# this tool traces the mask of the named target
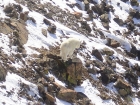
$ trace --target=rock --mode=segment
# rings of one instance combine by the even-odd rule
[[[129,30],[133,31],[135,28],[135,27],[134,23],[130,22],[128,24],[127,22],[127,26],[128,30]]]
[[[48,100],[54,103],[56,102],[56,101],[55,97],[54,97],[48,93],[46,93],[46,96]]]
[[[99,14],[99,16],[103,14],[104,12],[103,8],[98,4],[95,4],[95,5],[91,7],[94,12],[98,14]]]
[[[82,17],[82,13],[78,12],[73,12],[72,14],[78,19],[80,19]]]
[[[137,95],[140,99],[140,91],[139,92],[138,90]]]
[[[137,51],[138,60],[140,60],[140,50]]]
[[[110,76],[113,72],[113,70],[111,68],[107,67],[102,67],[100,73],[101,71],[101,77],[102,83],[106,85],[107,84],[110,82]]]
[[[104,22],[109,22],[109,18],[108,14],[104,13],[106,14],[102,14],[100,17],[101,21]]]
[[[103,50],[103,54],[104,53],[107,55],[112,56],[114,53],[114,51],[113,51],[108,48],[104,48]]]
[[[3,11],[6,13],[11,13],[12,12],[14,8],[12,4],[8,4],[10,5],[5,6]]]
[[[125,96],[128,95],[127,91],[124,89],[119,89],[118,91],[121,96]]]
[[[64,88],[60,90],[57,95],[58,98],[63,100],[66,101],[70,102],[74,102],[75,99],[76,101],[77,96],[77,92],[73,90]]]
[[[70,84],[77,85],[79,80],[80,82],[82,78],[82,72],[84,68],[82,64],[82,62],[78,62],[76,63],[69,63],[67,67],[67,71],[68,75],[67,79]]]
[[[95,57],[101,61],[103,61],[103,59],[101,54],[97,49],[93,49],[91,54],[95,56]]]
[[[118,18],[120,17],[117,17],[113,19],[118,25],[123,26],[124,24],[123,20],[121,19]]]
[[[103,27],[107,29],[108,31],[110,27],[109,28],[109,23],[107,22],[102,22]]]
[[[85,10],[86,12],[89,8],[89,4],[88,0],[84,0],[85,8]]]
[[[45,24],[50,26],[51,24],[51,22],[47,19],[44,18],[43,21]]]
[[[115,87],[118,88],[118,91],[121,96],[126,96],[131,94],[132,93],[130,84],[125,81],[121,79],[118,79],[116,83],[115,82]]]
[[[46,29],[42,29],[42,34],[47,37],[47,30]]]
[[[23,8],[20,6],[22,5],[14,4],[13,5],[17,12],[22,12]]]
[[[139,4],[138,0],[130,0],[131,5],[134,6],[139,6]]]
[[[112,39],[111,42],[110,46],[114,48],[116,48],[120,46],[120,43],[117,41]]]
[[[136,47],[132,44],[131,43],[131,48],[130,53],[131,53],[136,57],[137,56],[137,52],[138,52]]]
[[[7,73],[7,69],[6,71],[0,64],[0,82],[5,81]]]
[[[44,15],[45,17],[50,19],[53,20],[55,20],[53,18],[53,14],[54,13],[51,12],[47,13]]]
[[[54,34],[55,34],[56,30],[56,26],[54,25],[50,25],[52,26],[49,26],[47,30],[48,30],[49,33]]]
[[[86,60],[86,64],[85,65],[86,67],[90,67],[90,64],[92,64],[92,61],[90,60]]]
[[[125,78],[133,85],[131,86],[136,86],[134,87],[138,88],[138,76],[134,73],[133,73],[131,69],[129,72],[128,70],[125,74]]]
[[[30,12],[27,11],[23,13],[20,13],[20,19],[22,19],[25,23],[27,21],[28,13]]]
[[[92,31],[89,25],[86,21],[82,21],[81,24],[81,28],[85,29],[90,33]]]

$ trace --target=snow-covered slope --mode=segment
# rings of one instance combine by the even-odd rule
[[[47,91],[47,86],[43,84],[42,80],[43,81],[50,83],[50,81],[44,80],[44,78],[53,77],[58,84],[68,89],[68,85],[65,80],[61,80],[53,73],[49,69],[55,65],[49,67],[40,67],[39,70],[44,70],[45,77],[40,77],[40,74],[36,70],[37,65],[35,65],[37,60],[49,60],[46,58],[47,54],[55,52],[54,55],[59,56],[59,47],[63,40],[69,37],[77,38],[85,42],[84,47],[78,50],[77,56],[81,61],[84,67],[88,72],[91,68],[96,71],[95,73],[87,72],[90,77],[84,77],[84,78],[80,86],[76,85],[73,86],[73,90],[81,93],[85,94],[87,98],[91,101],[88,105],[92,104],[99,105],[126,105],[130,104],[135,105],[140,105],[140,88],[139,86],[140,82],[140,78],[138,73],[140,69],[140,19],[133,17],[127,23],[126,19],[127,20],[130,14],[130,9],[137,9],[140,18],[140,0],[136,0],[139,6],[132,6],[131,2],[129,2],[134,0],[126,0],[128,2],[123,2],[124,0],[104,0],[107,6],[111,5],[109,12],[102,13],[101,15],[98,14],[99,10],[98,9],[96,14],[92,8],[95,7],[103,2],[102,0],[32,0],[34,1],[26,0],[0,0],[0,25],[1,23],[0,32],[0,47],[1,51],[0,58],[1,66],[7,72],[6,76],[5,81],[0,81],[0,105],[41,105],[45,105],[48,103],[47,99],[43,99],[38,88],[39,81],[41,81],[45,88],[46,93]],[[19,33],[24,31],[14,27],[13,21],[16,20],[20,23],[23,22],[25,27],[28,32],[28,37],[27,42],[22,45],[23,49],[20,53],[19,50],[19,45],[12,45],[11,42],[14,37],[13,31],[17,29]],[[110,81],[106,84],[103,83],[102,76],[102,69],[101,65],[106,65],[112,69],[114,74],[118,77],[115,82]],[[124,90],[121,95],[118,87],[114,87],[119,77],[123,80],[129,84],[131,88],[131,94],[123,95]],[[58,98],[57,96],[51,94],[55,99],[55,103],[50,103],[48,104],[65,105],[85,105],[83,104],[78,104],[78,101],[67,102]],[[22,9],[19,13],[18,8],[17,8],[9,13],[5,13],[5,7],[13,4],[20,5]],[[137,76],[137,81],[134,82],[128,79],[132,79],[133,77],[125,78],[126,74],[129,70],[133,72],[131,73]],[[85,8],[87,1],[90,10],[92,11],[93,19],[86,19],[90,17]],[[21,21],[20,14],[29,11],[27,20]],[[92,53],[95,49],[99,51],[101,55],[103,60],[97,59],[98,57]],[[106,19],[101,19],[105,13],[107,14],[109,21],[107,19],[108,28],[103,26],[103,22],[105,23]],[[53,25],[56,26],[56,32],[51,34],[47,29]],[[113,51],[113,54],[109,55],[110,60],[105,58],[109,56],[103,51],[106,47],[109,51]],[[10,25],[12,32],[7,28],[10,24],[6,25],[5,19],[9,19],[13,19]],[[107,45],[109,39],[114,41],[117,47],[113,47],[113,45]],[[120,19],[123,21],[123,25],[119,25],[119,23],[115,22],[114,18]],[[13,11],[16,11],[18,15],[15,19],[15,17],[7,14],[14,13]],[[113,69],[109,63],[109,62],[113,63],[114,60],[115,66]],[[83,14],[76,18],[74,13],[78,13]],[[88,61],[92,62],[88,68],[86,65]],[[131,22],[133,23],[134,29],[129,27]],[[48,24],[44,23],[44,19],[47,19]],[[98,67],[94,62],[101,63]],[[102,98],[104,92],[108,95]],[[87,25],[82,26],[83,20]],[[7,34],[3,32],[3,29],[6,29]],[[138,70],[135,69],[135,65],[138,65]],[[24,39],[21,33],[20,39]],[[45,36],[42,31],[44,28]],[[138,86],[134,86],[137,85],[132,83],[138,83]],[[48,70],[46,74],[45,73],[46,68]],[[46,57],[41,57],[41,54]],[[2,70],[0,73],[4,73]],[[89,33],[89,28],[91,30]],[[135,47],[133,50],[133,46]],[[50,26],[49,21],[51,24]]]

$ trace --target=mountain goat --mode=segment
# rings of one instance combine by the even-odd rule
[[[81,41],[79,39],[75,38],[69,38],[67,39],[61,43],[60,48],[60,54],[61,58],[65,61],[67,61],[67,57],[73,58],[72,57],[72,55],[73,53],[76,48],[80,48]]]

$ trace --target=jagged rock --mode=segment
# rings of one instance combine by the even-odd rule
[[[95,4],[95,5],[91,7],[94,12],[98,14],[99,14],[99,16],[103,14],[104,12],[103,8],[98,4]]]
[[[94,67],[92,68],[88,68],[88,73],[96,74],[98,70],[98,69]]]
[[[139,92],[138,90],[137,95],[140,99],[140,91]]]
[[[140,12],[138,10],[132,9],[130,7],[129,12],[129,16],[137,19],[140,19]]]
[[[115,40],[108,38],[107,39],[107,44],[105,44],[114,48],[116,48],[120,46],[120,43]]]
[[[54,13],[51,12],[47,13],[44,15],[45,17],[50,19],[53,20],[55,20],[53,18],[53,14]]]
[[[109,23],[105,22],[102,22],[103,27],[107,29],[108,31],[110,27],[109,28]]]
[[[78,62],[76,63],[71,63],[67,66],[67,70],[68,76],[67,78],[68,82],[74,85],[77,85],[79,81],[80,82],[82,78],[82,72],[84,68],[83,67],[82,62]]]
[[[114,53],[114,51],[113,51],[108,48],[104,48],[103,50],[103,54],[104,53],[107,55],[112,56]]]
[[[129,72],[128,70],[125,74],[125,78],[133,85],[131,86],[136,86],[134,87],[138,88],[138,76],[134,73],[133,73],[131,69]]]
[[[42,29],[42,34],[47,37],[47,30],[46,29]]]
[[[22,5],[17,4],[13,4],[13,5],[17,12],[20,12],[24,9],[20,6]]]
[[[120,17],[117,17],[113,19],[118,25],[123,26],[124,24],[123,20],[121,19],[118,18]]]
[[[131,5],[134,6],[139,6],[139,4],[138,0],[130,0]]]
[[[50,25],[52,26],[49,26],[47,30],[48,30],[49,33],[54,34],[55,34],[56,30],[56,26],[54,25]]]
[[[109,18],[108,14],[104,13],[106,14],[102,14],[100,17],[101,21],[103,22],[107,22],[108,23],[109,22]]]
[[[45,19],[43,19],[43,21],[45,24],[50,26],[51,24],[51,22],[49,20]]]
[[[74,101],[77,97],[77,92],[73,90],[64,88],[60,89],[60,90],[57,95],[58,98],[69,102],[74,102]]]
[[[137,53],[137,49],[132,43],[131,46],[132,47],[130,51],[130,53],[132,53],[136,58]]]
[[[96,50],[98,49],[93,49],[91,54],[95,56],[95,57],[101,61],[103,61],[102,55],[101,55],[100,51]]]
[[[111,66],[112,64],[112,60],[108,55],[104,57],[106,58],[105,59],[108,65]]]
[[[75,15],[74,16],[78,19],[80,19],[82,17],[82,13],[78,12],[75,12],[71,13]]]
[[[137,51],[138,60],[140,60],[140,50]]]
[[[0,64],[0,82],[5,81],[7,73],[7,69],[6,71]]]
[[[20,19],[24,20],[22,21],[27,21],[28,13],[30,12],[27,11],[23,13],[20,13]]]
[[[113,70],[111,68],[107,67],[102,67],[100,73],[101,71],[101,77],[102,83],[106,85],[107,84],[110,82],[111,82],[111,78],[110,77],[112,73],[113,75]]]
[[[56,101],[55,97],[54,97],[48,93],[46,93],[46,96],[48,100],[54,103],[56,102]]]
[[[128,30],[129,30],[133,31],[135,28],[135,27],[134,23],[130,22],[128,24],[127,22],[127,26]]]
[[[116,83],[115,82],[115,87],[118,88],[118,91],[121,96],[126,96],[130,94],[131,94],[132,90],[131,92],[131,88],[130,84],[125,81],[121,79],[118,79]]]
[[[89,25],[86,21],[82,21],[81,23],[81,27],[84,29],[85,29],[90,33],[92,31]]]
[[[10,5],[5,6],[3,11],[6,13],[11,13],[12,12],[14,8],[12,4],[8,4]]]

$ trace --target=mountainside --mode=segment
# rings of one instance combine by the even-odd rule
[[[0,0],[0,99],[0,105],[140,105],[140,0]],[[60,54],[60,46],[62,42],[71,37],[82,40],[80,48],[75,50],[72,59],[69,58],[66,62],[61,59]]]

